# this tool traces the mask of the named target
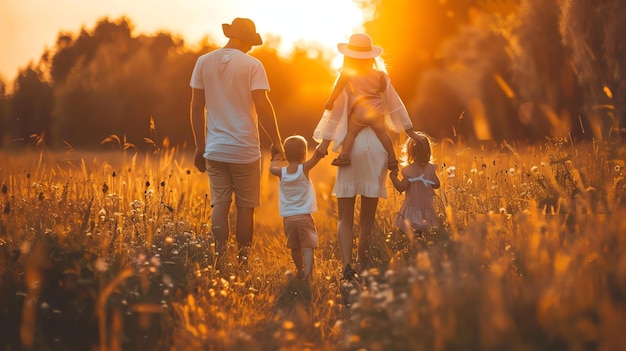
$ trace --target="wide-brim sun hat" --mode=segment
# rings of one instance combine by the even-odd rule
[[[349,43],[339,43],[337,46],[339,52],[345,56],[360,59],[365,59],[374,58],[380,56],[383,51],[381,47],[375,46],[372,45],[371,37],[366,34],[358,33],[352,35],[349,39]]]
[[[222,24],[222,27],[224,35],[229,38],[236,38],[244,41],[253,46],[260,45],[263,43],[261,36],[256,31],[256,27],[253,21],[247,18],[235,18],[232,22],[232,24]]]

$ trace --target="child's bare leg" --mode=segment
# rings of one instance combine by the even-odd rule
[[[340,155],[331,164],[338,166],[345,166],[351,164],[351,150],[354,144],[355,139],[358,134],[366,125],[358,123],[351,119],[350,119],[348,123],[347,132],[342,145],[342,150]]]
[[[229,233],[229,214],[231,202],[214,204],[211,218],[212,224],[212,231],[215,238],[215,246],[216,256],[215,263],[216,269],[221,270],[226,262],[226,257]]]
[[[348,123],[347,130],[347,134],[343,142],[341,155],[344,157],[350,158],[352,148],[354,144],[356,137],[361,130],[368,125],[359,123],[352,119],[350,119]]]
[[[385,127],[384,123],[377,123],[371,126],[374,131],[384,147],[388,154],[388,160],[389,168],[397,169],[398,162],[396,158],[395,150],[394,149],[392,140]]]
[[[311,276],[313,270],[314,262],[314,249],[312,248],[304,248],[300,251],[302,251],[303,262],[304,274],[304,279],[309,279]]]
[[[298,272],[298,275],[302,274],[303,270],[304,270],[303,259],[303,254],[301,249],[292,249],[291,252],[292,258]]]

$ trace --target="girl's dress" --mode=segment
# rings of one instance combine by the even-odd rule
[[[352,165],[338,167],[337,176],[333,190],[334,195],[339,198],[349,198],[359,195],[375,198],[387,198],[387,193],[385,185],[387,178],[387,153],[375,133],[370,127],[365,127],[357,136],[351,152]],[[347,132],[348,112],[348,97],[345,91],[337,98],[334,109],[325,111],[314,132],[313,137],[315,141],[329,140],[333,141],[332,151],[340,152],[342,143]],[[412,127],[412,123],[403,103],[386,76],[387,82],[386,89],[381,95],[385,108],[385,118],[389,128],[395,132],[402,132]]]
[[[410,166],[402,170],[403,177],[409,179],[409,186],[405,193],[405,199],[398,212],[393,225],[406,233],[412,230],[417,231],[427,231],[440,222],[433,204],[434,191],[432,185],[434,184],[433,180],[437,165],[429,163],[423,168]]]

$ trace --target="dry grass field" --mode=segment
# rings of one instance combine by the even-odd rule
[[[270,176],[265,158],[262,186],[262,206],[256,213],[256,231],[248,265],[239,265],[232,245],[224,270],[215,270],[214,244],[208,221],[210,214],[207,177],[193,169],[190,154],[172,149],[148,156],[127,150],[105,154],[38,152],[0,155],[0,350],[566,350],[626,350],[626,215],[625,149],[621,144],[600,142],[577,144],[567,140],[551,140],[542,145],[501,145],[490,148],[459,147],[443,140],[433,149],[443,187],[437,191],[437,208],[445,225],[422,237],[401,234],[390,225],[402,198],[388,183],[389,198],[379,203],[372,262],[353,283],[342,282],[336,235],[336,202],[331,193],[334,171],[328,156],[312,172],[318,196],[319,212],[314,215],[320,238],[314,276],[310,283],[295,279],[278,212],[276,179]]]

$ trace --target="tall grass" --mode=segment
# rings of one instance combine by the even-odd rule
[[[620,328],[626,321],[626,249],[624,211],[626,185],[623,174],[625,154],[623,145],[604,143],[574,144],[568,140],[553,140],[534,146],[504,144],[491,150],[463,148],[443,140],[435,150],[442,186],[435,199],[443,225],[422,236],[399,233],[391,224],[402,199],[389,185],[389,198],[378,205],[372,263],[355,282],[341,282],[341,267],[336,237],[336,206],[331,192],[335,170],[327,158],[311,172],[316,185],[320,211],[314,215],[320,239],[315,255],[315,275],[309,283],[295,278],[278,213],[276,178],[269,177],[265,161],[262,185],[262,206],[256,211],[256,231],[248,265],[239,265],[233,239],[223,270],[216,271],[214,243],[209,224],[210,212],[207,176],[194,171],[190,155],[174,149],[147,156],[133,153],[1,155],[0,170],[2,219],[0,223],[0,349],[137,350],[304,350],[483,350],[622,349],[626,341]]]

